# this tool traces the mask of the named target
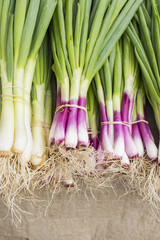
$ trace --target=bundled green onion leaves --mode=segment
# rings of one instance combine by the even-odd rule
[[[14,201],[14,195],[18,195],[21,189],[26,185],[28,186],[28,175],[30,171],[27,164],[31,159],[33,147],[33,141],[31,129],[31,117],[30,113],[31,93],[31,88],[33,80],[36,63],[37,54],[41,46],[55,9],[57,1],[53,0],[0,0],[0,51],[1,89],[2,93],[1,97],[2,101],[1,106],[2,106],[0,124],[0,153],[1,159],[0,164],[1,174],[0,178],[1,182],[1,188],[4,196],[8,197],[7,201]],[[8,206],[12,206],[11,202],[7,202]]]
[[[158,130],[160,132],[160,76],[160,63],[159,59],[160,49],[160,5],[159,1],[155,0],[148,1],[146,0],[141,6],[138,11],[134,20],[130,24],[126,31],[135,49],[135,53],[141,69],[142,73],[142,79],[145,91],[148,99],[153,109],[155,119],[157,124]],[[159,172],[157,164],[151,164],[145,163],[143,167],[145,170],[146,181],[143,187],[144,193],[150,199],[151,203],[159,201]],[[148,151],[150,151],[150,159],[154,160],[158,158],[158,165],[160,161],[160,143],[158,153],[156,148],[151,143],[151,137],[149,132],[145,132],[145,145],[148,146]],[[145,110],[144,112],[140,106],[139,113],[139,119],[145,117]],[[142,187],[140,190],[142,191]],[[138,93],[143,94],[144,93]]]
[[[59,0],[57,6],[55,13],[53,17],[50,31],[52,48],[54,63],[53,67],[57,80],[57,108],[50,132],[50,145],[54,144],[74,149],[80,146],[85,147],[89,147],[89,135],[87,131],[86,106],[86,101],[88,90],[94,76],[100,69],[111,52],[113,48],[125,30],[141,2],[137,0],[123,1],[119,1],[115,0],[111,1],[104,0],[96,1],[86,1],[82,0],[78,1],[70,0],[63,1]]]

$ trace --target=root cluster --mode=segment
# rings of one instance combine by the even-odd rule
[[[127,168],[122,167],[120,160],[116,160],[111,158],[106,161],[99,159],[97,164],[97,152],[92,148],[66,149],[55,145],[46,152],[48,152],[47,161],[37,168],[35,168],[30,164],[24,163],[20,155],[8,156],[1,156],[0,167],[0,191],[2,200],[8,208],[16,222],[21,222],[21,217],[24,211],[22,206],[24,201],[31,202],[37,206],[45,199],[41,199],[41,191],[45,191],[50,193],[51,199],[65,187],[67,191],[78,192],[84,184],[87,189],[96,189],[100,190],[104,188],[114,188],[117,182],[121,182],[124,186],[127,193],[135,191],[140,195],[143,201],[147,201],[148,204],[155,209],[159,208],[160,198],[160,188],[159,167],[156,162],[151,162],[146,156],[132,160],[129,167]]]

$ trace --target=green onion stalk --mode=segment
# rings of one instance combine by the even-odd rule
[[[53,74],[54,78],[54,81],[51,81],[51,86],[53,94],[54,93],[52,97],[54,97],[52,102],[54,106],[53,107],[53,122],[51,119],[51,127],[49,131],[49,139],[48,137],[49,146],[53,144],[54,142],[55,144],[55,131],[59,118],[60,112],[56,110],[59,106],[60,108],[61,102],[61,92],[60,81],[59,83],[58,78],[56,78],[55,74]]]
[[[148,6],[146,1],[138,10],[137,16],[134,22],[131,22],[129,26],[126,31],[135,49],[135,53],[141,69],[143,77],[143,82],[145,90],[147,97],[153,108],[153,109],[159,132],[160,132],[159,114],[160,98],[160,61],[159,63],[160,43],[159,41],[160,37],[160,31],[159,33],[160,25],[160,17],[158,8],[155,0],[152,0]],[[154,161],[157,157],[157,150],[155,146],[152,142],[153,142],[152,135],[151,137],[150,131],[145,131],[146,135],[145,138],[152,144],[145,146],[149,149],[146,149],[150,159]],[[139,113],[139,119],[143,118],[145,113],[142,107]],[[139,29],[139,33],[137,30],[137,25]],[[141,95],[143,95],[143,91],[141,91]],[[159,154],[158,155],[158,159],[160,159]],[[145,132],[141,132],[142,135]],[[160,144],[159,147],[160,148]]]
[[[57,94],[56,101],[56,107],[53,112],[54,112],[54,116],[51,126],[49,133],[49,145],[52,146],[55,142],[55,131],[59,120],[60,112],[60,111],[55,110],[58,109],[60,107],[61,103],[61,89],[60,84],[58,80],[58,78],[56,78],[57,86],[57,92],[56,96]]]
[[[50,146],[49,139],[49,135],[52,122],[52,111],[53,107],[54,109],[56,108],[54,107],[53,106],[53,101],[56,102],[55,96],[57,95],[53,92],[53,98],[52,95],[51,83],[49,82],[46,92],[45,98],[45,102],[44,106],[45,110],[45,120],[44,118],[45,124],[45,133],[47,145],[48,149]],[[52,76],[51,77],[52,79]]]
[[[124,167],[128,167],[129,165],[129,159],[127,153],[126,154],[125,142],[124,127],[122,123],[122,109],[123,89],[123,85],[122,56],[122,40],[120,40],[116,45],[116,51],[114,67],[113,78],[113,110],[115,126],[114,127],[114,158],[122,160],[121,161],[121,165]]]
[[[113,79],[113,71],[112,66],[114,62],[115,58],[115,48],[112,53],[111,53],[109,57],[104,64],[100,71],[100,74],[102,83],[104,90],[105,104],[107,117],[109,124],[107,127],[108,127],[108,134],[110,142],[113,148],[114,144],[114,127],[113,123],[114,119],[113,112],[113,101],[112,97]]]
[[[145,148],[142,136],[141,135],[140,126],[138,118],[138,107],[137,94],[139,87],[141,78],[139,66],[136,62],[136,68],[134,74],[134,81],[133,88],[132,92],[134,100],[132,108],[132,115],[130,119],[130,121],[132,124],[130,125],[131,131],[132,136],[137,150],[138,156],[140,158],[142,158],[144,156]],[[146,112],[145,111],[144,121],[145,120],[147,124],[147,117]],[[148,125],[146,125],[146,126],[150,132],[151,136],[152,134],[150,128]],[[145,104],[145,101],[146,97],[147,96],[143,95],[144,103]],[[145,109],[145,105],[144,106],[144,111]],[[144,87],[142,86],[141,86],[142,88]]]
[[[145,148],[142,137],[141,136],[139,125],[141,125],[138,122],[137,106],[138,104],[137,105],[137,101],[136,98],[134,104],[133,109],[132,122],[134,122],[134,124],[132,126],[132,136],[136,146],[138,153],[138,157],[142,157],[144,156]],[[144,120],[147,121],[147,119]]]
[[[51,38],[51,42],[53,57],[54,61],[53,70],[55,73],[57,80],[57,107],[68,104],[69,100],[69,75],[67,69],[67,64],[65,60],[65,57],[60,38],[61,38],[59,25],[57,17],[57,13],[58,5],[56,11],[57,12],[55,12],[51,26],[50,33]],[[53,123],[50,132],[50,142],[51,146],[54,143],[64,145],[65,133],[65,126],[67,121],[68,111],[68,107],[63,107],[65,108],[60,109],[60,111],[56,111]],[[59,1],[58,4],[59,6]]]
[[[1,0],[0,3],[0,53],[1,87],[1,93],[2,93],[1,97],[2,103],[1,102],[2,111],[1,109],[0,130],[0,155],[3,157],[10,157],[14,138],[14,112],[13,95],[13,91],[14,69],[13,52],[14,48],[13,37],[13,27],[14,15],[13,17],[14,9],[14,1],[3,1]]]
[[[98,143],[99,127],[99,121],[98,116],[99,118],[98,109],[98,104],[95,93],[94,89],[92,85],[93,84],[91,84],[88,91],[87,98],[87,107],[88,125],[88,131],[90,139],[90,146],[92,146],[96,151],[98,147]]]
[[[101,122],[103,125],[101,127],[101,133],[100,140],[101,140],[99,148],[101,146],[100,150],[103,150],[107,155],[108,156],[112,156],[113,158],[113,148],[109,138],[108,127],[108,125],[106,123],[108,122],[106,110],[105,101],[104,92],[101,80],[100,74],[98,72],[95,76],[95,80],[97,91],[98,100],[100,109]]]
[[[51,67],[52,61],[51,54],[49,51],[49,45],[48,41],[47,36],[46,36],[42,45],[39,51],[38,56],[36,62],[35,73],[34,73],[32,89],[32,125],[33,147],[32,151],[31,162],[33,166],[37,166],[41,165],[45,162],[47,154],[47,148],[46,129],[46,125],[44,124],[48,123],[48,119],[50,122],[50,114],[46,115],[45,108],[45,97],[48,97],[52,95],[46,96],[49,84],[51,77]],[[50,99],[46,102],[50,103],[47,107],[47,111],[51,112],[51,102]],[[47,122],[45,122],[45,116],[48,117]]]
[[[13,29],[14,22],[14,5],[15,1],[5,1],[1,0],[0,3],[0,59],[1,93],[1,104],[0,127],[0,159],[1,157],[0,166],[0,189],[3,194],[3,200],[7,201],[8,207],[10,204],[10,195],[14,196],[12,195],[15,189],[14,174],[15,173],[12,160],[12,149],[14,138],[14,107],[13,96],[14,74],[14,39],[13,41],[14,35],[13,36],[14,28]],[[15,177],[18,178],[18,176]]]
[[[15,153],[22,154],[22,159],[26,162],[30,161],[33,146],[33,142],[32,137],[30,123],[30,95],[33,78],[36,62],[36,57],[45,35],[54,11],[57,2],[53,0],[42,1],[38,0],[25,1],[21,0],[17,0],[15,6],[15,10],[14,14],[15,18],[14,25],[14,86],[14,105],[15,117],[14,136],[14,140],[12,150]]]
[[[2,96],[1,98],[2,93],[1,80],[0,82],[0,115],[1,117],[2,105]]]
[[[86,100],[88,89],[93,78],[103,65],[116,43],[122,35],[138,8],[142,1],[143,0],[132,0],[126,1],[114,0],[110,1],[106,0],[94,1],[91,0],[87,1],[81,0],[77,1],[71,0],[65,1],[59,0],[53,22],[57,19],[57,23],[51,31],[54,36],[52,39],[52,46],[54,62],[54,70],[57,77],[60,82],[64,82],[64,71],[62,63],[65,59],[65,70],[67,71],[70,82],[69,87],[69,111],[66,118],[62,118],[67,110],[68,104],[60,113],[59,123],[57,124],[56,131],[63,132],[60,136],[55,138],[51,132],[50,134],[50,143],[54,142],[54,138],[57,144],[63,143],[68,148],[76,148],[78,145],[89,146],[89,139],[87,130],[86,111]],[[67,104],[67,101],[61,100],[61,105]],[[63,54],[57,53],[62,49]],[[68,92],[68,84],[65,91]],[[65,128],[57,130],[58,127]],[[61,99],[64,94],[61,93]],[[54,28],[56,27],[56,35]],[[56,40],[57,37],[59,41]]]
[[[103,149],[102,142],[102,133],[100,136],[101,131],[100,123],[100,114],[99,114],[102,110],[103,114],[104,117],[105,113],[105,112],[102,106],[99,111],[98,109],[100,104],[101,107],[102,105],[103,104],[99,102],[99,98],[101,100],[103,100],[103,95],[102,86],[100,82],[101,81],[99,73],[95,76],[95,81],[93,81],[88,90],[87,97],[87,112],[88,120],[87,122],[89,127],[88,128],[89,138],[90,146],[94,148],[97,152],[97,154],[89,157],[92,157],[92,160],[95,165],[95,170],[96,168],[99,172],[103,172],[104,170],[104,166],[101,162],[106,160],[106,157]],[[101,98],[101,94],[102,92],[102,96]],[[104,134],[106,134],[105,132],[104,130]],[[97,83],[96,81],[97,79]],[[97,86],[98,84],[98,88]]]
[[[101,162],[105,161],[110,158],[113,158],[113,147],[110,141],[108,128],[107,121],[108,121],[107,116],[105,102],[105,97],[104,90],[102,84],[102,77],[100,73],[98,72],[95,76],[95,83],[96,89],[100,112],[100,123],[101,121],[100,127],[99,125],[100,131],[99,142],[97,152],[97,160],[96,158],[97,163],[96,168],[99,172],[103,172],[104,170],[104,166]]]
[[[147,127],[146,123],[142,121],[138,123],[141,134],[144,144],[144,148],[146,149],[147,155],[151,160],[155,160],[157,157],[157,148],[154,141],[153,137],[151,133]],[[142,84],[140,84],[137,95],[137,120],[146,120],[145,113],[145,92]]]
[[[90,158],[92,162],[92,165],[93,163],[95,168],[96,166],[96,153],[95,155],[97,148],[98,150],[99,140],[99,116],[98,103],[96,93],[93,85],[91,84],[88,91],[87,98],[87,117],[86,115],[87,121],[87,126],[89,138],[89,141],[90,145],[89,145],[93,150],[91,154],[90,153]]]
[[[124,33],[123,38],[123,48],[122,57],[124,86],[123,94],[122,107],[122,121],[128,123],[132,123],[132,113],[134,101],[134,85],[136,85],[135,79],[136,81],[136,78],[137,80],[135,71],[136,69],[135,65],[136,65],[134,52],[129,39]],[[131,131],[131,127],[125,126],[124,124],[123,129],[124,127],[124,132],[125,150],[129,158],[135,158],[139,156],[136,145],[132,137]]]
[[[115,59],[115,47],[106,61],[101,69],[100,68],[99,74],[96,75],[95,78],[97,89],[97,95],[98,95],[101,119],[101,123],[100,127],[101,131],[98,148],[98,157],[97,162],[102,161],[100,162],[105,161],[110,158],[114,159],[114,149],[113,151],[114,143],[114,133],[113,120],[114,122],[113,115],[113,102],[112,95],[113,75],[113,67]],[[99,170],[97,171],[103,171],[104,169],[104,165],[102,164],[97,164],[95,168]],[[109,148],[111,150],[108,152]]]

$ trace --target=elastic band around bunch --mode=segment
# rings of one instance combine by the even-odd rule
[[[86,108],[81,106],[76,105],[72,104],[74,105],[70,104],[64,104],[66,105],[62,105],[56,108],[56,112],[57,112],[66,107],[71,107],[83,110],[86,112]]]
[[[37,126],[41,126],[41,127],[45,128],[45,123],[42,121],[33,121],[35,122],[31,123],[31,127]]]
[[[31,122],[31,127],[38,126],[42,126],[44,128],[49,128],[50,130],[50,124],[46,122],[40,121],[36,121],[32,123]]]
[[[128,123],[129,122],[117,121],[109,122],[111,121],[106,122],[102,122],[101,125],[102,126],[107,125],[111,125],[111,124],[115,125],[118,124],[123,125],[129,127],[131,126],[129,125],[131,125],[143,122],[144,123],[148,124],[148,121],[142,119],[140,120],[135,121]]]
[[[132,124],[130,125],[143,122],[144,123],[149,124],[149,122],[143,119],[135,121],[129,124]]]
[[[17,95],[11,94],[1,94],[2,99],[4,97],[11,97],[9,98],[5,98],[5,100],[10,100],[16,102],[24,103],[24,102],[28,104],[29,104],[27,100],[23,97]],[[17,100],[14,98],[18,98],[23,100],[24,101]]]
[[[27,90],[22,87],[18,86],[10,86],[12,87],[6,86],[8,87],[3,87],[2,90],[4,89],[11,88],[18,88],[25,92],[26,94],[30,96],[30,94]]]
[[[51,126],[52,125],[46,122],[45,123],[45,128],[51,129],[50,128]]]
[[[89,135],[98,134],[101,132],[99,131],[94,131],[96,132],[92,131],[88,131],[88,133]]]

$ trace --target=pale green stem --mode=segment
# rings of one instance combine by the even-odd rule
[[[34,99],[32,102],[32,127],[33,143],[33,147],[31,161],[34,166],[38,166],[44,163],[44,162],[46,158],[46,149],[47,145],[46,140],[44,122],[45,124],[44,111],[44,107],[45,91],[44,84],[40,84],[42,85],[36,85],[37,99]]]
[[[6,67],[6,63],[1,60],[1,74],[2,94],[2,106],[0,124],[0,150],[1,154],[10,154],[13,143],[14,135],[14,114],[13,99],[12,84],[13,83],[8,81]]]
[[[13,88],[14,94],[14,102],[15,120],[15,128],[14,141],[12,151],[15,153],[21,154],[24,150],[26,146],[27,142],[27,135],[25,125],[25,111],[24,113],[25,108],[24,89],[24,81],[23,83],[24,77],[24,68],[16,68],[15,66],[14,85],[14,90]],[[28,102],[27,104],[29,104]]]

